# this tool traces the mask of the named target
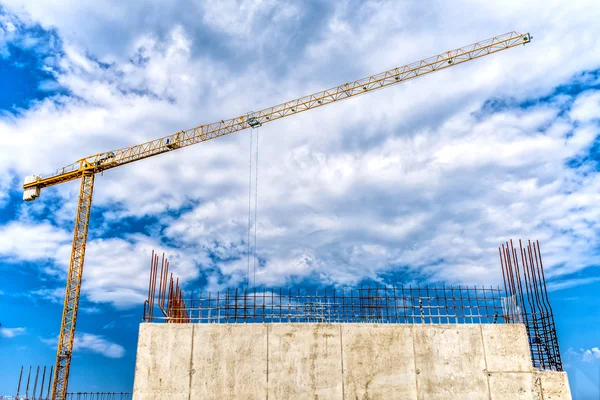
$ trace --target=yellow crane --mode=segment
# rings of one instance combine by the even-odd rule
[[[529,43],[532,36],[512,31],[468,46],[439,54],[435,56],[358,80],[245,115],[200,126],[179,132],[141,144],[88,156],[66,166],[47,176],[30,175],[25,178],[23,200],[28,201],[36,200],[43,188],[74,180],[81,179],[79,196],[60,332],[52,394],[52,399],[65,399],[67,390],[82,277],[90,211],[91,207],[95,174],[113,168],[250,128],[256,128],[268,122],[387,87],[437,71],[444,69],[504,50]]]

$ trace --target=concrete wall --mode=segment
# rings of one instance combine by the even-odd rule
[[[340,324],[146,324],[140,326],[134,386],[134,400],[183,399],[471,399],[525,399],[554,400],[571,398],[566,373],[539,371],[532,368],[525,327],[521,325],[438,325]]]

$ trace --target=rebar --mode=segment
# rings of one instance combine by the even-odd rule
[[[534,367],[541,369],[562,371],[562,364],[553,313],[548,296],[540,249],[539,240],[533,243],[529,240],[525,248],[519,239],[519,251],[515,250],[512,239],[499,248],[500,261],[506,296],[506,308],[510,310],[509,317],[514,322],[524,323],[527,330],[531,357]]]
[[[181,290],[173,292],[171,303],[162,316],[151,314],[152,306],[146,308],[145,322],[242,323],[306,322],[343,323],[427,323],[431,324],[454,323],[502,323],[513,322],[514,318],[508,314],[501,287],[453,287],[449,288],[432,286],[418,287],[401,287],[362,287],[358,289],[291,289],[247,290],[231,289],[215,293],[202,292],[196,297],[184,298]]]
[[[17,386],[17,393],[15,398],[19,400],[50,400],[50,388],[52,387],[53,373],[54,368],[47,369],[47,366],[37,366],[35,369],[35,377],[33,377],[33,366],[30,366],[27,376],[23,376],[23,372],[24,366],[21,367]],[[67,393],[66,400],[132,400],[132,392],[73,392]],[[25,392],[24,396],[20,393],[22,382],[26,378]],[[29,385],[33,380],[33,391],[30,396],[29,389]],[[46,394],[44,394],[44,389],[47,384]],[[37,382],[40,382],[39,387]]]
[[[499,287],[475,286],[367,286],[354,289],[334,288],[300,288],[284,290],[280,289],[234,288],[214,293],[200,291],[198,296],[184,297],[179,280],[169,273],[169,262],[163,255],[157,296],[155,295],[158,273],[158,255],[152,253],[148,298],[145,302],[143,321],[149,322],[188,323],[366,323],[397,324],[459,324],[463,323],[482,324],[524,324],[527,332],[532,363],[535,368],[562,371],[562,365],[553,313],[548,296],[539,243],[530,241],[524,249],[520,240],[518,251],[511,240],[500,247],[499,252],[504,290]],[[163,315],[153,315],[155,302]]]
[[[152,321],[154,317],[154,305],[156,304],[162,313],[162,317],[173,323],[181,323],[190,322],[188,313],[185,302],[183,300],[183,291],[179,286],[179,278],[175,278],[172,272],[169,276],[169,261],[163,252],[160,270],[160,278],[158,274],[159,257],[153,250],[151,257],[149,286],[148,289],[148,297],[144,304],[144,321]],[[157,281],[158,276],[158,293],[156,293]]]

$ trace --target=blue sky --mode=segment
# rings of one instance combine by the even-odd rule
[[[600,271],[600,118],[600,6],[596,1],[560,2],[537,1],[494,4],[400,2],[185,2],[96,2],[7,0],[0,7],[0,318],[0,394],[12,394],[20,365],[53,365],[78,188],[76,182],[46,189],[35,203],[24,204],[20,187],[25,175],[48,173],[90,154],[134,144],[190,127],[238,115],[513,30],[532,33],[533,43],[388,89],[283,120],[260,129],[257,283],[264,286],[430,283],[501,284],[496,247],[509,238],[540,239],[562,351],[575,399],[597,398],[600,387]],[[70,389],[125,391],[132,389],[137,331],[141,317],[150,250],[166,251],[187,289],[217,290],[242,285],[246,268],[249,131],[116,169],[97,176]]]

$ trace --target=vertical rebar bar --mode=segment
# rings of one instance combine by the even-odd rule
[[[21,382],[22,380],[23,366],[21,366],[18,382],[17,392],[15,397],[19,398],[20,394]]]
[[[46,366],[44,366],[42,380],[40,390],[39,400],[42,400],[43,393],[45,381],[46,375]]]
[[[50,371],[48,382],[47,393],[46,397],[49,399],[50,397],[50,392],[53,382],[54,373],[53,375],[54,366],[51,366]]]
[[[35,398],[36,397],[38,381],[39,374],[40,368],[39,364],[36,369],[36,373],[34,382],[33,393],[33,398]]]
[[[30,365],[27,379],[26,390],[26,398],[29,398],[29,392],[28,394],[29,388],[30,380],[32,368]]]

